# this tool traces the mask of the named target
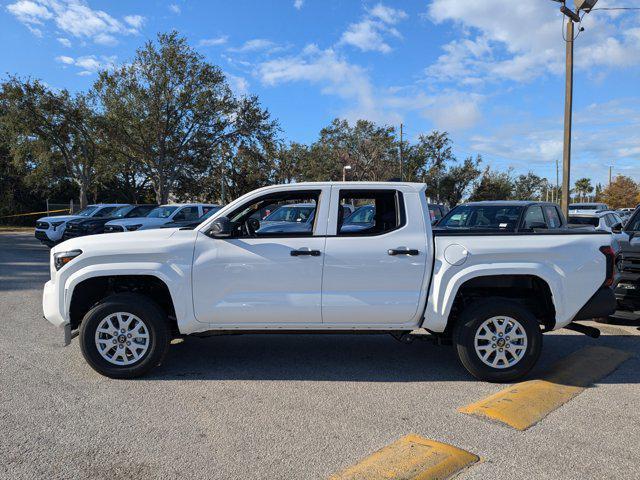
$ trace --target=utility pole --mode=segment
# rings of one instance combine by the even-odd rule
[[[558,202],[558,194],[560,190],[560,165],[557,158],[556,159],[556,189],[555,193],[556,199],[554,200],[557,204]]]
[[[565,42],[566,44],[566,71],[565,94],[564,127],[563,166],[562,189],[562,201],[561,205],[564,216],[568,219],[568,208],[570,201],[570,164],[571,142],[572,112],[573,69],[573,56],[574,24],[573,19],[569,16],[567,25]]]
[[[572,109],[573,73],[574,33],[574,23],[581,23],[580,11],[587,13],[591,11],[598,0],[574,0],[575,7],[575,11],[566,7],[565,0],[553,0],[562,3],[560,9],[561,13],[567,17],[566,37],[564,39],[566,46],[566,71],[565,94],[564,129],[563,164],[562,195],[562,210],[565,216],[568,217],[568,208],[570,201],[570,167],[571,145]],[[583,31],[582,26],[579,31]]]
[[[608,184],[610,187],[612,180],[612,170],[613,166],[611,164],[609,167],[609,180]]]
[[[400,177],[401,181],[404,181],[403,174],[403,125],[404,124],[400,123],[400,140],[399,155]]]

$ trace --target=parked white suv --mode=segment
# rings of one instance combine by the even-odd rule
[[[212,204],[171,204],[157,207],[144,217],[138,217],[114,220],[107,222],[104,229],[104,233],[110,233],[152,229],[159,228],[170,222],[194,221],[201,217],[213,208],[219,208],[219,206]]]
[[[35,238],[47,246],[51,247],[61,241],[68,221],[76,219],[80,219],[93,217],[96,218],[107,217],[117,209],[124,206],[128,206],[128,204],[117,204],[94,204],[90,205],[73,215],[49,216],[40,218],[36,221],[35,234]]]
[[[387,333],[411,341],[413,331],[422,327],[435,336],[452,343],[462,364],[476,377],[496,382],[511,381],[528,373],[541,353],[542,333],[564,327],[585,330],[573,321],[608,315],[616,308],[612,287],[614,276],[614,256],[608,232],[571,230],[509,231],[499,228],[505,208],[500,205],[481,205],[452,227],[433,230],[423,183],[330,182],[281,185],[256,190],[230,203],[194,229],[161,229],[109,235],[94,235],[69,240],[51,250],[51,279],[44,287],[43,301],[44,315],[53,324],[64,328],[67,343],[76,334],[86,361],[101,374],[120,379],[142,375],[161,362],[173,337],[192,334],[258,332],[352,332]],[[314,219],[311,230],[270,229],[261,234],[260,212],[298,203],[313,204]],[[343,229],[344,205],[373,205],[376,211],[370,224],[358,230]],[[511,207],[516,217],[523,216],[527,203]]]

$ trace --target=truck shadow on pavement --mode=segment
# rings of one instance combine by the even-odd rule
[[[163,365],[144,378],[158,380],[288,380],[374,382],[469,381],[474,380],[459,363],[451,346],[438,346],[427,341],[415,341],[410,344],[403,344],[386,335],[253,335],[252,334],[203,338],[188,338],[182,343],[171,346]],[[634,357],[626,362],[635,362],[635,368],[625,368],[623,376],[616,376],[615,382],[640,383],[640,336],[608,335],[596,340],[580,335],[547,335],[539,363],[526,379],[539,378],[552,364],[574,351],[589,345],[598,345],[630,351]]]

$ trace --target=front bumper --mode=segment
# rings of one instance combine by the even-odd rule
[[[51,281],[46,282],[43,291],[43,296],[42,300],[43,312],[45,319],[57,327],[61,328],[68,323],[64,313],[64,300],[61,296],[57,288],[57,285]]]
[[[35,230],[35,238],[41,241],[42,242],[52,242],[47,233],[47,231],[41,230]]]

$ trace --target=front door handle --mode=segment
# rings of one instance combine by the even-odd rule
[[[416,256],[420,254],[419,250],[415,249],[389,249],[388,251],[388,255],[393,255],[391,256],[400,255],[405,255]]]
[[[318,250],[301,249],[297,250],[291,250],[290,253],[291,256],[320,256],[321,254],[322,253]]]

